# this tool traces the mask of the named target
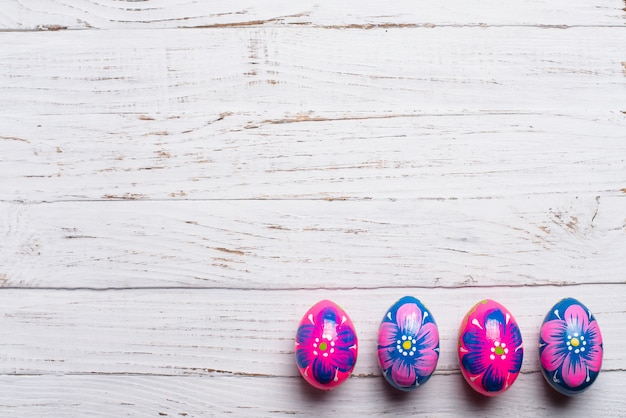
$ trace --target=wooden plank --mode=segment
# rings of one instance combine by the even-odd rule
[[[23,115],[0,116],[0,200],[35,202],[41,201],[135,199],[147,200],[198,199],[374,199],[378,198],[463,199],[491,199],[558,194],[570,197],[620,195],[626,186],[626,116],[619,112],[580,112],[565,114],[550,112],[507,112],[489,111],[431,114],[415,112],[409,114],[318,111],[299,115],[281,114],[274,117],[260,113],[214,113],[172,116],[156,114],[92,114],[32,115],[22,106]]]
[[[626,195],[618,196],[574,196],[546,195],[496,199],[432,200],[428,199],[321,201],[304,200],[63,202],[36,205],[0,204],[0,260],[0,277],[5,287],[86,287],[90,288],[176,286],[255,289],[272,288],[303,289],[357,287],[397,287],[520,286],[545,284],[624,283],[626,235]]]
[[[208,115],[207,122],[214,121],[214,116],[231,112],[262,114],[262,120],[284,119],[286,114],[296,117],[312,112],[375,112],[381,115],[497,110],[557,113],[623,111],[626,92],[622,62],[626,33],[621,27],[583,27],[560,30],[520,27],[471,28],[465,27],[351,30],[290,27],[284,28],[199,29],[86,31],[79,36],[70,31],[47,33],[0,33],[0,58],[4,69],[0,77],[0,114],[17,119],[45,114],[91,114],[131,113],[137,116],[160,114],[176,118],[189,113]],[[119,125],[107,127],[123,136],[129,135]]]
[[[286,415],[313,416],[327,415],[338,416],[390,416],[394,417],[419,416],[456,417],[462,412],[474,416],[533,416],[539,411],[550,411],[550,417],[592,416],[615,417],[623,416],[623,395],[626,385],[623,372],[608,372],[602,374],[589,391],[580,396],[566,399],[559,396],[544,383],[541,374],[522,375],[506,394],[489,400],[472,393],[459,375],[435,376],[414,394],[404,394],[391,390],[382,378],[354,378],[335,391],[328,393],[315,392],[299,378],[215,377],[100,376],[0,376],[0,409],[12,416],[40,416],[73,417],[93,416],[106,417],[135,416],[166,417],[199,417],[231,415],[245,417],[270,417]]]
[[[626,372],[624,314],[626,257],[626,111],[624,3],[620,0],[532,0],[524,2],[431,2],[399,0],[391,5],[357,2],[200,2],[188,0],[118,1],[114,0],[5,0],[0,9],[0,290],[0,416],[215,416],[334,415],[539,416],[624,416]],[[509,307],[521,325],[526,351],[521,376],[508,394],[488,401],[471,392],[458,372],[455,338],[461,318],[473,303],[488,296]],[[548,388],[538,370],[537,332],[546,311],[563,296],[577,297],[593,310],[602,328],[606,350],[601,377],[587,395],[565,401]],[[379,320],[391,303],[407,293],[421,298],[435,315],[441,332],[441,358],[434,378],[416,394],[405,396],[392,391],[380,376],[374,352]],[[310,305],[324,297],[337,301],[350,313],[359,333],[360,356],[352,379],[333,394],[314,392],[302,381],[294,365],[293,340],[298,320]]]
[[[78,0],[68,2],[57,0],[43,0],[35,2],[26,2],[18,0],[5,0],[0,15],[0,30],[47,30],[109,28],[159,28],[264,25],[297,25],[366,28],[379,25],[385,27],[421,25],[544,25],[554,26],[571,25],[623,25],[623,3],[618,0],[596,0],[592,2],[581,0],[538,0],[522,2],[501,2],[489,0],[474,3],[470,6],[459,0],[451,0],[444,3],[435,2],[399,0],[390,5],[385,3],[365,3],[354,0],[337,2],[307,0],[298,2],[264,1],[262,5],[250,0],[239,0],[206,4],[188,0],[137,2],[122,2],[111,0],[98,1]]]
[[[277,290],[175,289],[87,291],[4,289],[0,291],[1,329],[0,374],[20,375],[63,374],[129,374],[178,376],[191,375],[212,377],[229,376],[251,376],[265,378],[298,376],[294,358],[294,338],[298,322],[309,307],[319,300],[328,298],[340,304],[352,318],[358,335],[360,351],[354,374],[363,377],[380,375],[375,351],[378,326],[387,309],[402,296],[411,293],[428,305],[439,326],[441,348],[436,374],[458,374],[457,335],[459,325],[466,312],[481,299],[492,298],[507,306],[518,322],[525,342],[525,350],[522,371],[526,373],[537,372],[539,368],[537,345],[539,328],[545,315],[556,302],[567,295],[578,298],[592,310],[602,330],[605,349],[602,370],[623,372],[626,367],[626,353],[619,348],[626,344],[626,334],[622,332],[626,289],[624,284],[532,287],[462,288],[454,289],[405,287],[401,288],[351,289],[348,282],[342,290]],[[521,380],[535,378],[522,375]]]

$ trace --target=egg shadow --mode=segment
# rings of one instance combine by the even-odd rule
[[[456,393],[460,394],[463,400],[477,409],[483,411],[488,409],[493,402],[493,398],[488,396],[483,395],[472,389],[463,376],[459,373],[449,377],[454,377]]]
[[[382,375],[379,375],[376,380],[377,388],[377,393],[382,393],[386,401],[393,405],[403,404],[407,402],[411,402],[415,400],[416,391],[404,391],[397,389],[390,385]]]
[[[298,391],[299,397],[308,403],[317,403],[327,401],[329,394],[330,390],[322,390],[314,387],[310,384],[301,376],[296,364],[295,365],[295,361],[293,365],[294,377],[293,376],[294,381],[293,385],[298,387],[291,390]]]
[[[575,401],[574,397],[568,396],[561,393],[554,389],[546,380],[541,372],[532,374],[536,384],[534,385],[539,393],[535,394],[552,407],[556,409],[566,410],[573,408],[573,404]]]
[[[316,388],[312,386],[299,376],[294,380],[298,381],[293,383],[298,386],[300,397],[308,403],[315,403],[324,402],[328,400],[328,396],[331,391],[327,390],[321,390]]]

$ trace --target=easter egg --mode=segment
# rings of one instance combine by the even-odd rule
[[[295,342],[295,349],[296,361],[299,372],[307,382],[316,388],[324,390],[329,390],[338,386],[346,380],[352,372],[356,362],[358,352],[357,339],[355,329],[349,316],[343,309],[333,302],[328,300],[322,300],[310,308],[304,315],[298,326]]]
[[[572,396],[587,390],[595,381],[600,371],[603,357],[603,344],[600,329],[595,318],[589,309],[575,298],[565,298],[554,305],[547,314],[540,329],[539,346],[539,353],[541,370],[548,384],[564,395]]]
[[[458,349],[459,364],[462,374],[469,385],[478,392],[486,396],[495,396],[508,390],[519,374],[523,357],[523,348],[522,337],[517,322],[508,310],[502,305],[492,300],[486,299],[477,304],[466,314],[459,330]]]
[[[405,391],[413,390],[426,382],[434,372],[439,358],[439,339],[438,328],[430,311],[416,298],[409,296],[405,296],[399,300],[387,310],[380,325],[378,335],[378,361],[383,374],[388,383],[398,389]]]

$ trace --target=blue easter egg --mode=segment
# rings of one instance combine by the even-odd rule
[[[549,385],[562,394],[571,396],[581,393],[586,390],[594,383],[601,369],[603,354],[602,336],[597,321],[589,309],[575,298],[564,298],[551,308],[543,321],[540,332],[539,345],[540,366],[543,374]]]
[[[413,390],[426,382],[434,372],[439,358],[439,339],[438,328],[430,311],[416,298],[409,296],[405,296],[399,300],[387,310],[379,327],[378,340],[378,360],[383,374],[388,383],[399,390],[408,391]]]

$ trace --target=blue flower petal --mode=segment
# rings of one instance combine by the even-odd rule
[[[486,323],[491,320],[496,321],[502,324],[506,323],[505,322],[505,316],[501,309],[495,308],[494,308],[485,315],[485,323]]]
[[[485,362],[484,357],[480,351],[471,351],[465,355],[462,359],[462,364],[465,369],[471,374],[476,375],[482,373],[488,367],[488,363]]]
[[[348,348],[354,345],[356,338],[355,334],[351,327],[345,326],[338,327],[337,342],[338,342],[337,346],[340,348]]]
[[[511,321],[506,328],[506,334],[508,338],[507,344],[515,348],[519,347],[522,343],[521,333],[517,324]]]
[[[474,331],[466,331],[462,337],[464,345],[467,349],[471,351],[475,351],[483,349],[486,345],[484,331],[480,330]]]
[[[313,376],[319,383],[324,384],[330,383],[334,378],[335,373],[335,369],[331,366],[330,362],[324,360],[320,357],[316,357],[313,361],[312,366],[312,370]]]
[[[318,328],[313,325],[309,324],[303,324],[298,328],[296,338],[297,343],[301,344],[305,344],[310,341],[314,337],[315,331]]]
[[[505,377],[500,371],[498,367],[494,367],[491,364],[486,370],[483,376],[482,381],[482,385],[483,389],[489,392],[495,392],[500,391],[504,387],[505,381]]]
[[[496,308],[491,310],[485,315],[484,326],[485,334],[488,340],[503,340],[505,336],[506,332],[506,321],[504,313],[500,309]]]
[[[517,373],[520,371],[522,363],[523,355],[522,349],[517,351],[515,351],[510,355],[511,361],[510,367],[508,371],[508,372],[513,373]]]
[[[301,348],[297,350],[296,351],[296,357],[297,363],[300,368],[306,368],[310,363],[311,354],[309,349],[305,348]]]
[[[321,310],[317,315],[315,319],[316,325],[319,327],[323,327],[325,322],[327,321],[335,323],[338,323],[338,311],[334,308],[329,306]]]
[[[352,369],[356,361],[356,354],[354,350],[348,349],[337,349],[334,354],[329,357],[329,362],[331,366],[337,369],[342,372],[346,372]]]

